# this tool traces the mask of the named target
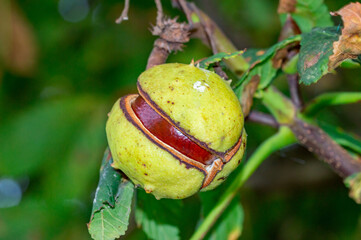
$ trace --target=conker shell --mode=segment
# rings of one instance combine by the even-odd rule
[[[151,101],[173,122],[196,140],[211,149],[217,152],[226,152],[236,143],[241,135],[244,123],[242,110],[238,100],[230,86],[216,74],[213,72],[190,65],[175,63],[158,65],[142,73],[138,79],[138,89],[140,93],[146,100]]]
[[[144,188],[148,193],[152,193],[157,198],[166,198],[181,199],[191,196],[200,190],[204,191],[212,189],[222,183],[233,170],[239,165],[244,153],[246,141],[246,134],[243,128],[243,116],[239,101],[228,84],[215,73],[191,65],[179,64],[164,64],[153,67],[141,74],[138,80],[138,89],[140,94],[148,104],[169,122],[196,143],[216,156],[217,160],[208,165],[200,163],[184,155],[158,139],[145,128],[132,110],[131,104],[139,95],[128,95],[122,98],[115,103],[109,115],[106,128],[108,142],[113,158],[113,167],[121,170],[136,184]]]
[[[180,199],[194,194],[201,188],[204,177],[203,173],[195,168],[188,168],[171,154],[157,145],[146,137],[146,135],[133,125],[125,116],[122,110],[119,106],[119,99],[114,105],[106,126],[108,142],[113,158],[113,167],[120,169],[132,180],[134,184],[138,184],[144,188],[147,192],[151,192],[158,198],[167,198]]]

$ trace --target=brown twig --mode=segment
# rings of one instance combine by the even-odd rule
[[[184,23],[178,23],[177,18],[171,19],[165,18],[163,13],[162,6],[160,0],[155,0],[157,8],[157,20],[156,24],[151,31],[153,35],[160,37],[155,40],[153,49],[148,59],[147,68],[148,69],[154,66],[165,63],[169,55],[173,51],[178,51],[182,49],[183,43],[189,42],[189,26]]]
[[[287,79],[288,81],[291,98],[293,103],[297,109],[301,109],[302,108],[304,104],[301,95],[300,87],[298,82],[299,78],[298,74],[297,73],[295,74],[291,74],[287,75]]]
[[[177,8],[181,10],[185,15],[187,19],[190,26],[191,37],[201,39],[206,45],[210,46],[210,43],[204,29],[199,21],[195,22],[193,21],[192,16],[192,15],[196,14],[194,9],[197,8],[195,4],[191,2],[188,2],[184,0],[172,0],[172,5]]]
[[[156,22],[157,20],[157,25],[158,25],[162,24],[163,14],[164,16],[163,11],[162,5],[160,0],[155,0],[155,2],[157,9],[157,17]]]
[[[217,54],[219,52],[217,46],[216,41],[214,35],[214,27],[210,21],[206,21],[202,15],[200,10],[194,5],[193,8],[200,20],[200,25],[205,33],[206,37],[207,38],[213,54]],[[220,76],[226,80],[229,79],[227,75],[222,69],[219,63],[215,63],[213,67],[216,73]],[[184,0],[180,0],[182,1]]]
[[[209,45],[214,55],[219,52],[217,45],[217,41],[215,37],[214,31],[218,28],[213,21],[210,20],[207,15],[206,15],[200,10],[197,7],[194,3],[189,3],[184,0],[172,0],[173,5],[181,9],[185,14],[191,27],[193,37],[199,38],[204,41],[208,45]],[[227,75],[222,69],[219,63],[215,63],[213,67],[215,72],[224,79],[228,79]],[[192,19],[192,14],[195,13],[199,19],[200,22],[194,23]]]
[[[288,83],[291,97],[293,103],[297,109],[303,108],[303,102],[300,90],[300,86],[298,82],[299,77],[297,73],[293,74],[287,74]],[[288,14],[285,24],[284,24],[279,37],[279,42],[289,37],[296,35],[301,34],[301,30],[290,14]],[[299,42],[292,46],[292,45],[288,48],[283,49],[284,53],[283,59],[280,59],[280,67],[283,66],[299,53],[300,44]],[[284,1],[280,0],[279,7],[278,11],[292,11],[295,6],[295,1]],[[282,53],[279,54],[282,55]]]
[[[206,21],[201,13],[201,12],[194,4],[194,6],[193,8],[200,20],[200,23],[203,29],[206,34],[206,36],[210,45],[211,49],[213,53],[214,54],[218,53],[218,51],[215,39],[214,38],[214,28],[211,22],[210,21]]]
[[[271,115],[256,111],[251,111],[247,117],[246,120],[253,122],[254,122],[270,126],[274,128],[278,128],[279,126],[278,122],[277,122],[273,116],[271,116]]]
[[[329,165],[337,174],[343,178],[345,178],[355,173],[361,172],[361,162],[356,160],[343,148],[333,140],[320,128],[316,126],[307,123],[301,120],[296,118],[290,126],[291,129],[300,143],[304,146],[311,152],[317,155],[321,159]]]
[[[119,24],[124,20],[128,20],[129,3],[130,0],[125,0],[125,5],[123,10],[120,16],[120,17],[115,20],[116,23]]]
[[[293,133],[299,143],[305,147],[311,152],[315,154],[319,159],[325,162],[339,175],[343,178],[348,177],[348,176],[361,171],[361,162],[356,160],[343,148],[318,126],[308,123],[304,120],[300,119],[296,108],[290,99],[289,99],[273,86],[271,86],[263,92],[263,97],[262,99],[264,104],[272,114],[280,125],[288,126]]]

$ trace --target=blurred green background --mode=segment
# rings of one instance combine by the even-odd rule
[[[0,0],[0,239],[90,239],[85,224],[89,221],[92,201],[97,183],[99,166],[106,146],[105,125],[107,114],[115,100],[124,94],[136,92],[136,78],[144,69],[155,39],[148,30],[155,23],[156,11],[153,1],[131,1],[129,20],[117,25],[113,22],[121,13],[124,1],[66,0],[54,1]],[[266,161],[251,179],[243,190],[241,199],[245,210],[245,222],[242,239],[361,239],[361,208],[348,198],[348,194],[340,179],[323,164],[302,148],[295,145],[279,152]],[[277,41],[281,23],[276,13],[278,1],[258,0],[211,0],[194,1],[217,22],[240,49],[269,47]],[[361,91],[361,73],[359,69],[339,69],[336,75],[328,75],[316,84],[302,88],[306,100],[326,91]],[[338,125],[355,134],[361,134],[361,104],[324,109],[317,119]],[[189,63],[193,59],[199,59],[210,55],[211,51],[198,40],[190,40],[183,52],[170,55],[169,62]],[[246,127],[249,135],[248,153],[252,152],[265,138],[275,131],[271,128],[248,123]],[[326,0],[329,11],[335,11],[351,1]],[[136,230],[132,221],[128,238],[143,239],[142,230]],[[178,11],[171,8],[170,1],[163,0],[165,11],[170,16],[183,15]],[[286,79],[278,78],[275,84],[283,90],[287,89]],[[335,18],[335,25],[340,24],[342,20]]]

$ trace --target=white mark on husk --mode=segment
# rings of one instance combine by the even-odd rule
[[[193,88],[199,92],[203,92],[207,89],[205,88],[209,88],[209,85],[207,83],[203,83],[200,81],[196,81],[193,86]]]

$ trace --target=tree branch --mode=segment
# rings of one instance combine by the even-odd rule
[[[129,3],[130,0],[125,0],[125,5],[120,17],[115,20],[116,23],[119,24],[124,20],[128,20]]]
[[[338,175],[344,179],[349,176],[359,172],[361,172],[361,162],[356,160],[343,148],[332,139],[321,128],[307,123],[301,120],[296,118],[290,126],[291,129],[297,138],[301,145],[305,146],[309,151],[317,155],[321,159],[329,165]]]

